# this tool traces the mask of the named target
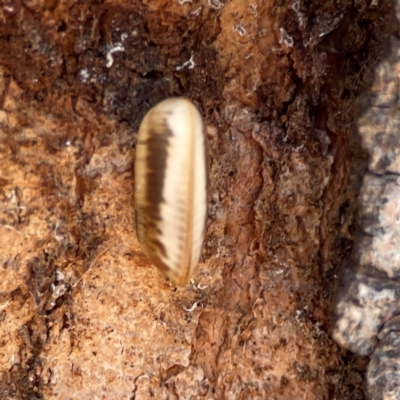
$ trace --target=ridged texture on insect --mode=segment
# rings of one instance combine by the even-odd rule
[[[199,259],[204,236],[207,210],[208,162],[208,145],[199,111],[189,100],[182,98],[172,98],[163,101],[150,110],[142,121],[139,131],[136,149],[135,170],[135,211],[136,229],[139,242],[152,263],[165,273],[176,285],[186,285]]]

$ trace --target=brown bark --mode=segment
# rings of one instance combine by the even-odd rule
[[[388,42],[391,6],[368,1],[296,2],[230,0],[73,2],[69,1],[11,0],[3,5],[0,24],[0,197],[1,298],[0,307],[0,398],[86,399],[101,398],[142,399],[363,399],[363,359],[352,359],[330,339],[330,301],[339,261],[349,253],[357,184],[349,178],[357,151],[354,125],[355,101],[371,76],[371,70]],[[210,144],[211,183],[208,228],[201,262],[190,286],[177,290],[146,260],[135,238],[132,202],[133,185],[132,162],[138,125],[146,111],[163,98],[180,95],[191,98],[203,113]]]

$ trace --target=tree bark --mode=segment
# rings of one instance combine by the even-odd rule
[[[359,199],[358,227],[352,254],[346,261],[342,270],[335,312],[335,320],[333,335],[337,342],[357,354],[370,356],[371,360],[368,366],[366,383],[368,398],[376,400],[385,399],[396,399],[400,397],[400,383],[398,372],[400,359],[398,349],[400,325],[399,318],[399,307],[400,287],[398,282],[399,274],[399,245],[400,191],[399,187],[400,161],[399,131],[400,125],[399,102],[399,83],[400,61],[399,56],[400,44],[399,35],[399,26],[397,22],[397,34],[391,39],[391,49],[388,57],[377,66],[374,81],[370,91],[360,98],[363,112],[358,121],[358,128],[363,146],[369,153],[368,170],[363,179]],[[400,2],[396,3],[396,14],[399,22],[400,18]]]
[[[367,359],[357,358],[339,348],[331,338],[330,309],[339,263],[350,254],[360,172],[367,162],[354,127],[358,96],[372,83],[373,68],[390,44],[393,4],[367,1],[315,1],[306,5],[303,1],[175,0],[84,2],[45,0],[11,0],[2,6],[0,25],[0,259],[1,263],[0,316],[0,398],[31,399],[308,399],[364,399],[363,376]],[[189,286],[177,290],[147,261],[136,240],[133,213],[133,163],[138,126],[145,113],[161,99],[174,96],[187,96],[201,109],[210,145],[210,194],[207,232],[201,261]]]

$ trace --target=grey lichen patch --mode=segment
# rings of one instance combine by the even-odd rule
[[[347,265],[346,272],[343,277],[343,281],[347,282],[342,289],[339,300],[336,306],[336,311],[337,319],[333,336],[336,341],[341,345],[360,355],[370,355],[378,341],[377,334],[382,327],[386,319],[395,314],[400,297],[400,285],[394,282],[370,277],[360,272],[354,274],[351,270],[351,266]]]
[[[360,234],[359,241],[355,247],[355,255],[359,259],[360,267],[368,274],[375,273],[371,270],[376,269],[376,274],[384,273],[389,278],[396,278],[400,277],[400,192],[400,176],[390,175],[379,176],[371,174],[367,174],[364,178],[363,185],[360,197],[360,215],[362,222],[362,233]]]
[[[387,322],[378,336],[379,341],[371,357],[367,375],[367,379],[369,391],[369,397],[372,399],[381,399],[383,394],[385,400],[395,400],[399,398],[400,388],[400,318],[397,316]]]
[[[360,355],[371,355],[367,373],[367,397],[374,400],[400,398],[400,321],[398,315],[400,311],[400,284],[398,279],[400,275],[400,99],[400,41],[398,36],[391,39],[391,50],[388,56],[377,68],[374,82],[369,93],[361,99],[364,111],[358,121],[358,128],[362,144],[369,154],[368,171],[364,177],[359,198],[359,227],[352,256],[344,265],[341,280],[343,284],[339,290],[336,304],[333,336],[340,345]],[[398,0],[396,6],[398,16],[400,9],[400,3]]]
[[[372,173],[381,174],[389,173],[400,174],[400,138],[399,134],[400,126],[399,101],[400,87],[400,50],[398,39],[392,38],[392,51],[389,57],[380,64],[376,71],[376,76],[371,91],[364,100],[368,107],[358,122],[359,130],[363,144],[370,156],[368,167]]]

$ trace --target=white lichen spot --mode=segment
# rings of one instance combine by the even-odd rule
[[[90,74],[87,68],[85,68],[80,70],[78,75],[79,75],[80,80],[84,83],[86,83],[88,82],[90,78]]]
[[[185,61],[182,65],[176,66],[176,71],[179,71],[187,67],[189,69],[193,69],[195,66],[196,65],[194,61],[194,55],[195,54],[191,53],[191,56],[189,60]]]
[[[197,307],[198,306],[198,302],[196,302],[189,308],[185,308],[185,311],[189,312],[193,312]]]
[[[182,5],[186,3],[192,3],[193,0],[178,0],[178,2],[181,6]]]
[[[107,62],[106,63],[106,67],[109,68],[113,65],[114,62],[113,53],[118,52],[124,52],[125,50],[124,46],[120,43],[116,43],[114,44],[108,48],[108,50],[106,54],[106,58]]]
[[[297,2],[293,3],[292,8],[296,15],[298,19],[300,27],[304,27],[306,21],[306,17],[304,13],[301,11],[300,10],[300,1],[295,1]]]
[[[245,95],[248,97],[252,95],[252,94],[256,92],[258,85],[258,79],[253,85],[251,90]],[[245,111],[247,111],[246,109]]]
[[[201,284],[196,284],[196,283],[192,277],[190,281],[193,288],[193,289],[197,291],[197,290],[201,291],[206,289],[209,286],[201,286]]]
[[[157,322],[158,323],[163,326],[166,327],[167,326],[166,322],[160,319],[158,319]]]
[[[219,0],[208,0],[208,5],[212,8],[218,10],[222,8],[225,4],[220,2]]]
[[[13,365],[16,363],[16,359],[14,354],[12,354],[9,360],[10,364]]]
[[[253,3],[249,5],[249,9],[250,13],[254,15],[256,17],[258,14],[258,8],[257,4],[253,4]]]
[[[239,35],[243,37],[247,35],[247,30],[241,25],[240,24],[236,24],[234,27],[234,31],[238,33]]]
[[[304,144],[301,144],[301,145],[293,147],[292,148],[293,151],[297,153],[301,152],[303,151],[305,147]],[[286,136],[283,141],[286,142],[288,138],[286,137],[288,136]]]
[[[0,310],[7,308],[8,306],[11,302],[11,300],[8,300],[8,301],[0,305]]]
[[[65,276],[63,272],[59,270],[56,270],[55,275],[57,281],[59,281],[64,280]]]
[[[304,317],[304,313],[305,314],[303,310],[296,310],[295,313],[295,319],[299,324],[300,322]]]
[[[287,32],[283,27],[280,27],[280,34],[279,43],[282,44],[286,45],[288,47],[293,47],[293,39]]]
[[[64,284],[57,285],[51,284],[52,297],[55,298],[56,298],[60,297],[66,293],[67,289],[68,289],[66,285]]]
[[[325,21],[325,23],[322,23],[320,29],[319,27],[320,32],[318,33],[318,37],[320,38],[330,33],[334,30],[336,29],[340,22],[343,18],[343,14],[342,13],[331,19],[329,21]]]
[[[54,234],[54,237],[56,241],[61,242],[64,240],[64,236],[56,234]]]
[[[190,14],[193,18],[194,17],[198,16],[201,12],[202,11],[202,7],[201,6],[199,7],[196,9],[195,8],[192,12],[191,10]]]
[[[128,38],[128,34],[126,33],[122,33],[121,35],[121,39],[123,42]]]

